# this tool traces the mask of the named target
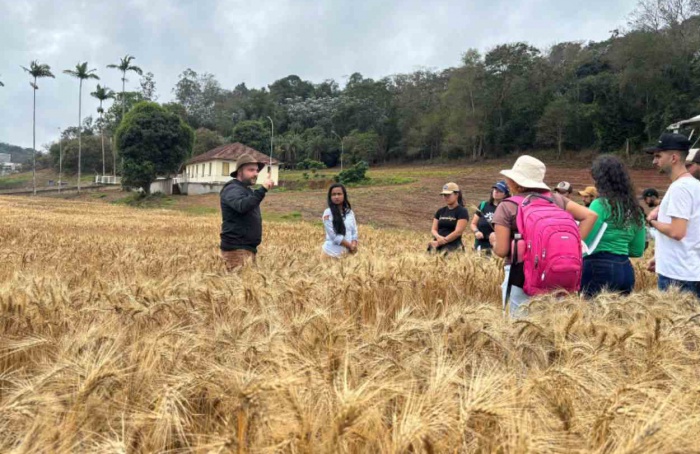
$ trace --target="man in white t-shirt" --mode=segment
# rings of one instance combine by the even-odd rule
[[[658,286],[660,290],[665,290],[672,286],[678,287],[682,290],[692,292],[700,298],[700,183],[686,170],[685,163],[690,147],[690,141],[682,134],[664,133],[656,146],[645,151],[655,156],[653,162],[660,172],[668,176],[672,182],[659,207],[653,210],[648,217],[651,226],[657,229],[655,259],[650,265],[650,269],[655,269],[658,275]]]

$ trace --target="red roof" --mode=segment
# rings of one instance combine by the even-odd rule
[[[270,157],[254,149],[239,143],[233,143],[231,144],[226,144],[194,157],[186,162],[186,165],[216,160],[237,161],[238,158],[244,154],[248,154],[260,162],[270,163]],[[271,161],[274,164],[280,164],[274,157]]]

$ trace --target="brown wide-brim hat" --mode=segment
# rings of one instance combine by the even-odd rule
[[[257,160],[248,154],[243,154],[237,159],[236,164],[236,169],[229,175],[236,179],[238,170],[245,165],[250,164],[258,164],[258,171],[260,171],[268,164]]]

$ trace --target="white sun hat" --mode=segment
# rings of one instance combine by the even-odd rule
[[[521,187],[528,189],[543,189],[548,190],[550,189],[544,182],[546,167],[544,163],[532,156],[524,155],[517,159],[512,169],[508,170],[503,170],[499,173],[512,180]]]

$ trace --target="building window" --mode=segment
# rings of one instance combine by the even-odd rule
[[[212,174],[212,164],[210,161],[209,166],[209,171],[208,173],[210,177]]]
[[[227,162],[223,162],[222,165],[222,174],[223,176],[227,176],[230,174],[229,167],[229,163]]]

